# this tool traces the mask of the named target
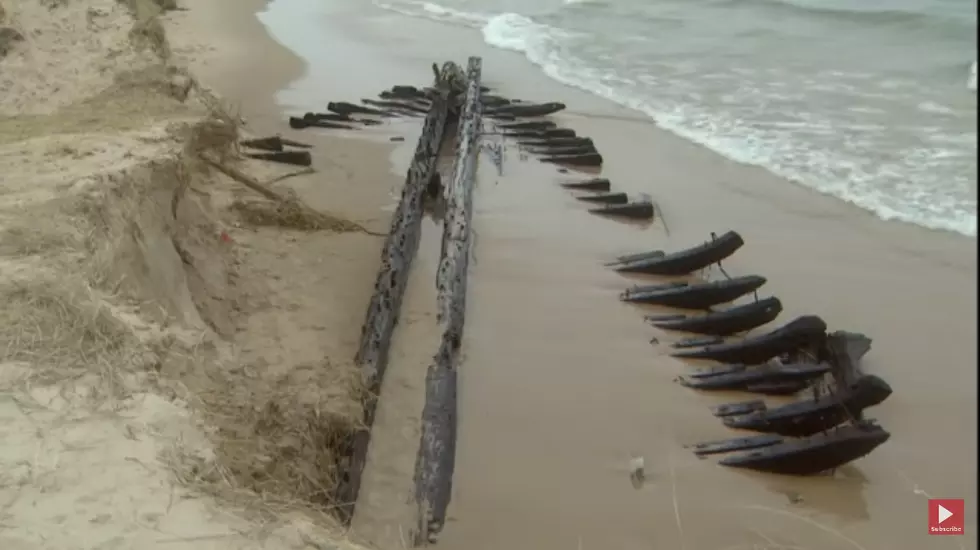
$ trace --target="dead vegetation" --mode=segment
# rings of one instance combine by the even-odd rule
[[[0,362],[30,362],[30,384],[53,384],[93,374],[105,383],[95,401],[124,399],[130,392],[150,388],[164,395],[177,396],[194,407],[214,450],[214,459],[180,449],[179,443],[163,458],[186,487],[218,497],[271,521],[297,511],[329,527],[334,489],[342,478],[351,436],[361,428],[363,388],[354,365],[329,360],[270,375],[258,366],[239,364],[229,346],[206,328],[236,321],[236,252],[220,242],[221,216],[212,210],[207,198],[221,189],[214,169],[257,192],[257,196],[234,201],[230,209],[247,224],[307,231],[370,232],[357,223],[313,210],[292,193],[277,192],[236,168],[241,118],[181,70],[166,65],[170,50],[157,15],[178,5],[166,0],[121,0],[134,16],[130,40],[159,54],[161,63],[118,75],[112,88],[62,108],[55,115],[24,115],[0,121],[0,146],[49,136],[82,134],[95,128],[108,134],[133,133],[133,141],[156,140],[166,153],[144,158],[129,152],[130,159],[59,191],[59,198],[30,206],[29,210],[5,212],[0,204]],[[167,131],[150,139],[138,131],[163,125]],[[217,301],[231,304],[227,311],[211,305]],[[0,59],[5,44],[0,26]]]
[[[5,26],[7,22],[7,13],[2,3],[0,3],[0,59],[6,56],[18,42],[22,42],[24,38],[21,32],[11,26]]]
[[[74,281],[67,281],[53,273],[34,274],[9,279],[0,284],[0,298],[5,306],[0,312],[0,362],[30,362],[33,366],[30,382],[37,384],[48,384],[89,373],[94,369],[107,383],[109,389],[119,387],[118,368],[144,359],[133,330],[112,313],[111,307],[96,290]]]
[[[280,202],[274,202],[252,199],[238,199],[232,203],[231,209],[238,213],[243,222],[250,225],[262,227],[275,227],[309,232],[320,231],[343,232],[368,232],[363,227],[353,222],[318,212],[310,209],[293,196],[289,196]]]
[[[130,31],[130,39],[136,45],[149,48],[160,56],[161,60],[167,60],[171,54],[165,31],[158,17],[164,11],[177,8],[176,0],[119,0],[125,3],[131,12],[135,23]]]

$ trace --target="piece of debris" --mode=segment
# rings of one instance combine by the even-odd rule
[[[630,472],[630,480],[634,488],[639,489],[644,485],[645,479],[645,465],[644,456],[632,457],[629,464]]]

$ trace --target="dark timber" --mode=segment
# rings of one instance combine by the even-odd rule
[[[842,427],[832,432],[800,440],[789,440],[749,452],[726,457],[719,462],[723,465],[786,475],[811,475],[834,469],[842,465],[867,455],[890,438],[889,432],[871,422],[862,422],[855,425]]]
[[[561,186],[567,189],[578,190],[601,192],[608,192],[611,188],[611,183],[609,179],[605,178],[595,178],[587,180],[560,183]]]
[[[608,193],[600,193],[589,195],[585,195],[577,196],[576,199],[586,202],[609,204],[624,204],[628,203],[628,195],[624,192],[612,192]]]
[[[628,272],[637,272],[660,275],[682,275],[689,274],[721,261],[731,256],[744,244],[744,240],[735,231],[730,231],[701,245],[666,255],[643,258],[615,266],[617,271]]]
[[[563,137],[551,136],[540,136],[540,132],[534,136],[539,136],[524,139],[518,139],[519,146],[528,147],[547,147],[576,146],[589,145],[594,146],[594,142],[590,138],[584,137],[567,136]]]
[[[595,214],[611,217],[617,217],[638,220],[653,220],[655,212],[653,204],[648,200],[640,200],[640,201],[624,204],[617,204],[607,205],[602,207],[589,209],[588,212]],[[542,162],[548,162],[549,158],[542,158]]]
[[[312,157],[309,151],[304,150],[300,151],[285,151],[262,153],[244,153],[244,156],[254,159],[307,167],[312,165]]]
[[[283,151],[285,147],[293,147],[305,149],[311,149],[312,145],[307,144],[286,139],[277,135],[263,138],[249,139],[240,141],[240,145],[251,148],[260,149],[268,151]]]
[[[737,390],[750,391],[755,386],[786,382],[799,382],[803,383],[814,380],[827,373],[830,369],[830,365],[817,363],[767,365],[754,368],[748,368],[735,372],[723,372],[712,375],[701,373],[696,377],[681,377],[680,382],[683,386],[701,390]]]
[[[359,365],[367,396],[364,403],[364,428],[356,433],[350,443],[349,466],[336,490],[335,501],[339,503],[338,514],[345,523],[351,520],[359,490],[377,404],[377,399],[388,362],[388,355],[393,331],[397,322],[410,268],[419,244],[423,215],[423,194],[436,169],[437,156],[442,143],[450,105],[450,77],[444,74],[436,84],[437,92],[432,99],[431,107],[425,118],[420,137],[403,186],[401,198],[392,216],[390,232],[384,243],[381,254],[381,264],[375,284],[375,291],[368,306],[355,361]]]
[[[863,410],[881,403],[891,395],[892,389],[882,378],[872,375],[865,375],[846,388],[839,388],[836,392],[824,395],[814,400],[801,400],[777,407],[754,411],[748,414],[727,417],[723,421],[725,425],[732,428],[797,437],[804,437],[828,430],[850,420],[858,418]]]
[[[775,319],[783,309],[781,303],[776,297],[770,297],[759,301],[722,310],[710,312],[704,315],[647,316],[645,319],[651,324],[663,329],[689,332],[693,333],[726,336],[747,331],[765,324]]]
[[[538,159],[542,162],[571,166],[596,167],[603,165],[603,157],[597,153],[584,153],[582,154],[576,154],[545,156]]]
[[[699,359],[709,359],[726,362],[737,362],[749,364],[759,364],[786,353],[817,349],[825,344],[827,324],[817,316],[808,315],[799,317],[783,326],[766,334],[748,338],[742,341],[707,346],[699,349],[681,350],[672,353],[673,357]]]
[[[622,301],[666,306],[687,309],[705,309],[715,305],[729,302],[758,289],[767,282],[765,276],[749,275],[736,278],[694,283],[676,282],[654,285],[635,286],[628,289],[619,296]]]
[[[422,416],[422,433],[416,467],[416,500],[419,506],[419,528],[415,544],[422,545],[433,541],[444,525],[451,494],[455,457],[457,418],[457,371],[464,328],[468,269],[471,244],[472,201],[477,159],[480,149],[480,131],[482,118],[481,89],[480,85],[482,64],[480,57],[469,57],[466,75],[466,93],[459,119],[452,182],[445,188],[446,212],[443,224],[442,250],[436,280],[438,303],[438,321],[442,332],[439,347],[426,375],[426,396]]]

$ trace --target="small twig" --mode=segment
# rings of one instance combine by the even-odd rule
[[[652,203],[654,207],[657,215],[661,221],[663,225],[665,230],[666,236],[670,237],[670,232],[669,227],[663,214],[662,209],[657,201]]]
[[[731,280],[732,278],[726,271],[722,265],[721,261],[718,261],[717,264],[718,267],[721,272],[726,278],[727,279]]]
[[[281,175],[266,182],[262,185],[271,185],[282,181],[289,178],[297,176],[311,174],[317,171],[312,167],[308,167],[303,169]]]

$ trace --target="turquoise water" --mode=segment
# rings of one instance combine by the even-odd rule
[[[860,206],[881,217],[974,236],[977,228],[976,37],[976,3],[962,0],[883,0],[863,3],[828,0],[445,0],[436,3],[408,0],[374,0],[381,8],[474,29],[492,46],[518,52],[554,79],[643,112],[663,127],[739,161],[761,165],[796,182]]]

